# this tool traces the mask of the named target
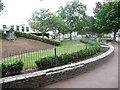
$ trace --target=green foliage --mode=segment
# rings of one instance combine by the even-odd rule
[[[13,74],[20,73],[20,71],[24,70],[23,69],[23,65],[24,65],[22,61],[16,61],[15,63],[8,65],[7,64],[8,72],[9,72]]]
[[[66,31],[69,33],[70,33],[70,40],[71,38],[71,33],[78,30],[78,27],[80,31],[83,26],[83,23],[86,16],[85,10],[86,12],[86,6],[77,0],[78,1],[68,2],[67,3],[64,7],[61,6],[58,11],[59,15],[64,19],[69,26],[69,30]]]
[[[16,36],[19,37],[23,37],[32,39],[41,41],[45,43],[51,44],[56,46],[60,45],[60,42],[56,40],[53,40],[41,37],[31,34],[27,33],[19,32],[20,31],[15,31]]]
[[[4,38],[4,35],[3,30],[0,30],[0,38]]]
[[[2,65],[2,75],[4,76],[8,74],[6,73],[12,74],[16,74],[20,73],[23,69],[23,65],[24,65],[22,61],[18,60],[20,61],[17,61],[11,64],[6,64],[2,63],[1,67]]]
[[[85,57],[93,55],[99,51],[100,49],[100,45],[96,45],[89,47],[86,49],[75,52],[68,54],[63,54],[59,56],[54,57],[56,56],[54,56],[42,58],[38,60],[35,62],[38,68],[41,69],[46,69],[51,67],[55,67],[57,65],[58,66],[71,63],[71,62],[80,61],[78,60],[83,60]]]
[[[52,14],[52,13],[49,12],[49,9],[41,9],[37,11],[35,11],[32,15],[32,16],[28,21],[29,24],[33,30],[42,32],[43,33],[47,32],[49,30],[49,26],[50,22],[49,22],[51,18]]]
[[[1,66],[2,66],[2,75],[4,76],[8,71],[7,64],[6,66],[3,62]]]
[[[102,40],[111,40],[112,42],[113,38],[99,38]]]
[[[3,5],[2,0],[0,0],[0,13],[4,8],[4,3]]]
[[[96,40],[94,39],[95,40],[85,39],[80,39],[80,42],[85,43],[92,45],[97,45],[98,44],[99,46],[99,43],[94,41]]]
[[[57,35],[58,34],[62,33],[63,34],[67,33],[68,27],[69,27],[67,23],[60,17],[62,16],[58,16],[54,14],[51,16],[51,18],[49,22],[49,30],[50,28],[51,32],[52,30],[55,35],[57,31]]]
[[[44,69],[49,68],[55,66],[55,62],[56,60],[54,56],[50,56],[52,57],[48,57],[42,58],[35,62],[40,69]]]
[[[96,15],[96,23],[95,24],[97,28],[101,30],[101,32],[108,33],[114,32],[114,40],[115,38],[116,33],[120,27],[120,15],[119,11],[120,7],[120,1],[118,2],[111,2],[105,3]]]

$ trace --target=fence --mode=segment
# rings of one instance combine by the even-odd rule
[[[31,71],[32,70],[36,70],[36,66],[35,61],[41,59],[39,58],[43,58],[49,56],[58,56],[62,54],[66,54],[78,51],[82,49],[85,49],[86,47],[86,45],[84,44],[82,45],[78,44],[74,44],[76,45],[69,46],[65,46],[59,47],[48,49],[39,49],[29,50],[19,51],[5,52],[3,55],[1,61],[0,59],[0,63],[6,63],[4,64],[8,65],[20,60],[23,61],[24,65],[23,70],[23,72]]]

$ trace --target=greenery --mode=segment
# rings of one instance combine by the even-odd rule
[[[4,37],[3,30],[0,29],[0,38],[3,38]]]
[[[100,43],[96,42],[96,39],[88,39],[84,38],[86,39],[80,39],[80,42],[85,43],[92,45],[100,45]]]
[[[49,26],[50,22],[49,22],[52,16],[52,13],[49,12],[49,9],[41,9],[37,11],[35,11],[32,15],[32,16],[28,21],[28,22],[32,29],[39,32],[45,33],[50,30],[48,30],[49,28]]]
[[[65,24],[65,22],[61,17],[56,15],[56,14],[50,12],[49,9],[41,9],[39,10],[34,12],[32,16],[28,21],[28,22],[32,29],[39,32],[46,33],[48,31],[53,31],[54,34],[56,35],[57,34],[61,34],[59,33],[65,34],[67,29],[68,29],[68,26],[66,22]]]
[[[60,42],[56,40],[46,39],[48,38],[41,37],[31,34],[17,31],[15,31],[16,36],[19,37],[23,37],[32,39],[37,40],[50,44],[57,46],[60,45]]]
[[[36,63],[38,68],[40,69],[44,69],[53,67],[62,65],[71,63],[77,61],[81,60],[88,56],[90,56],[94,54],[99,51],[100,47],[99,45],[95,45],[91,47],[90,47],[86,49],[85,49],[75,52],[68,54],[63,54],[59,56],[54,57],[56,56],[42,58],[36,61],[35,63]]]
[[[81,30],[84,25],[84,23],[83,23],[86,16],[85,10],[86,12],[86,6],[77,0],[72,2],[67,2],[67,4],[63,7],[62,5],[59,9],[58,12],[60,16],[64,19],[69,26],[69,29],[67,31],[70,35],[70,39],[72,39],[72,35],[71,37],[73,31],[74,32],[80,30]]]
[[[4,3],[3,5],[2,0],[0,0],[0,13],[4,8]]]
[[[111,40],[112,42],[113,38],[99,38],[102,40]]]
[[[78,60],[81,56],[81,59],[86,57],[87,56],[94,54],[96,50],[92,49],[94,48],[98,48],[96,47],[100,45],[96,45],[95,47],[91,46],[88,46],[87,50],[84,49],[86,49],[86,45],[82,43],[81,44],[79,39],[74,39],[76,40],[72,39],[74,40],[62,40],[61,42],[61,46],[55,49],[57,49],[57,54],[56,52],[58,58],[56,59],[54,51],[54,49],[50,49],[46,50],[38,51],[31,53],[30,53],[23,55],[18,56],[20,57],[11,58],[7,60],[3,60],[2,63],[2,67],[4,68],[3,73],[3,74],[10,73],[12,74],[16,72],[17,73],[19,73],[21,69],[16,69],[19,67],[24,69],[24,70],[26,69],[33,68],[37,67],[35,63],[36,62],[40,60],[41,60],[43,61],[37,63],[42,63],[41,69],[44,69],[50,67],[54,67],[56,65],[61,65],[66,64],[72,62],[78,58]],[[19,61],[24,63],[24,65],[19,63],[16,64],[16,61]],[[62,59],[61,60],[57,61],[58,59]],[[79,57],[77,54],[79,54],[80,53]],[[16,65],[19,64],[18,66]],[[8,68],[9,66],[9,70]],[[91,51],[92,50],[94,51]],[[92,52],[89,52],[90,51]]]
[[[8,64],[2,63],[2,74],[4,77],[7,73],[12,74],[16,74],[20,73],[23,69],[23,65],[24,65],[22,61],[18,60],[20,61],[17,61],[11,64]]]
[[[1,72],[2,70],[2,74],[3,76],[6,75],[6,74],[8,71],[7,65],[3,63],[2,64],[1,66],[3,67],[0,67],[1,70],[2,68]]]
[[[62,16],[58,16],[54,14],[50,15],[52,16],[49,22],[49,27],[50,31],[54,31],[53,32],[56,36],[59,35],[60,37],[60,33],[64,35],[65,33],[66,35],[68,28],[69,30],[69,25],[60,17]]]
[[[114,32],[114,41],[116,39],[115,36],[116,36],[116,32],[118,32],[118,30],[120,27],[120,15],[119,11],[120,5],[120,1],[118,2],[112,2],[104,3],[102,7],[96,15],[96,23],[95,24],[98,29],[101,30],[102,33],[109,33]]]
[[[55,56],[54,52],[54,48],[46,50],[40,50],[39,52],[39,50],[33,53],[29,53],[24,55],[20,55],[20,56],[15,58],[11,58],[7,60],[1,61],[6,64],[11,64],[17,61],[22,60],[24,64],[24,68],[23,66],[24,69],[32,68],[36,67],[35,62],[37,60],[41,58],[47,57],[50,56]],[[78,39],[74,40],[67,40],[61,41],[61,46],[56,48],[57,50],[57,56],[61,56],[59,55],[67,53],[68,54],[79,51],[80,50],[85,49],[85,44],[79,42],[81,41]]]

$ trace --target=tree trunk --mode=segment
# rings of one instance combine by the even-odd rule
[[[60,34],[58,34],[58,40],[60,40]]]
[[[70,40],[72,40],[72,33],[70,31]]]
[[[42,33],[42,37],[44,37],[44,33]]]
[[[116,41],[116,35],[117,31],[115,29],[114,31],[114,41]]]

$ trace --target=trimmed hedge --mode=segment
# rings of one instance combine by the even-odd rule
[[[87,48],[88,49],[80,50],[80,51],[69,54],[63,54],[59,56],[54,57],[56,56],[42,58],[36,61],[35,62],[38,68],[42,70],[43,69],[45,69],[53,67],[62,65],[71,63],[72,62],[73,62],[85,59],[88,55],[89,56],[93,55],[99,51],[100,49],[100,45],[96,45],[92,46]]]
[[[49,39],[41,37],[38,36],[33,34],[27,33],[16,31],[15,32],[16,36],[19,37],[23,37],[32,39],[41,41],[45,43],[51,44],[56,46],[60,45],[60,41],[54,40]]]
[[[91,40],[93,39],[80,39],[80,42],[89,44],[90,45],[100,45],[100,43],[96,42],[96,40],[95,39]]]
[[[4,38],[4,35],[3,30],[0,29],[0,38]]]
[[[6,64],[2,63],[1,67],[2,65],[2,76],[4,76],[8,74],[9,72],[9,75],[15,74],[19,74],[23,69],[23,67],[24,63],[21,61],[17,61],[11,64]]]
[[[113,38],[99,38],[102,40],[108,40],[113,41]]]
[[[101,38],[101,40],[106,40],[108,42],[112,42],[113,40],[113,38]]]

